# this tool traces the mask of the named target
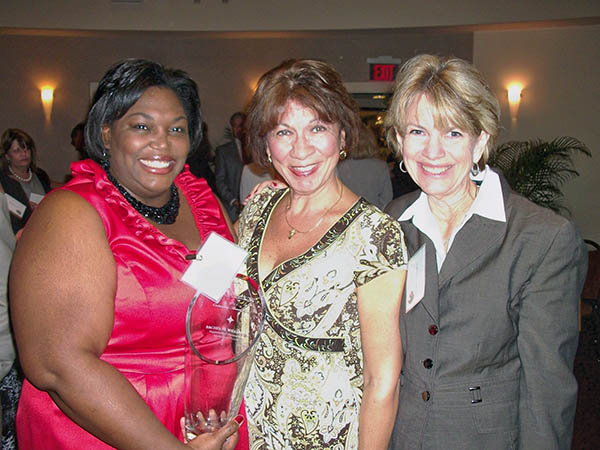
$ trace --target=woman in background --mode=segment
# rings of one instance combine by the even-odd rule
[[[415,269],[414,283],[407,283],[405,301],[407,313],[401,316],[400,325],[405,354],[398,414],[392,440],[392,449],[570,449],[578,385],[572,371],[578,338],[578,303],[586,268],[587,251],[574,224],[514,193],[501,175],[485,165],[500,128],[498,102],[480,72],[466,61],[422,54],[410,60],[400,69],[387,118],[388,139],[395,145],[406,169],[421,189],[393,201],[385,210],[399,219]]]
[[[204,434],[184,445],[180,425],[184,400],[185,316],[195,291],[179,279],[190,264],[185,256],[194,253],[211,231],[231,239],[230,231],[219,204],[204,180],[199,180],[183,167],[191,147],[195,148],[201,137],[201,115],[196,83],[183,71],[168,69],[154,62],[134,59],[115,64],[100,81],[86,124],[86,149],[94,159],[72,163],[73,180],[45,198],[26,227],[15,252],[10,281],[11,311],[19,354],[26,377],[17,414],[18,445],[25,449],[65,450],[96,449],[233,449],[237,441],[237,424],[233,421],[217,432]]]
[[[277,173],[272,166],[266,167],[260,165],[252,161],[249,163],[244,165],[242,171],[240,182],[240,189],[239,198],[243,201],[247,198],[257,185],[266,181],[277,179],[278,177]]]
[[[359,122],[357,107],[344,87],[340,75],[328,64],[313,60],[291,60],[283,63],[262,76],[250,105],[247,123],[247,137],[254,161],[264,166],[273,166],[288,185],[287,189],[264,188],[247,203],[239,218],[239,244],[249,251],[246,269],[251,278],[260,280],[267,304],[267,322],[259,341],[244,396],[249,423],[250,447],[254,449],[273,448],[334,448],[353,449],[360,448],[387,449],[396,411],[402,348],[397,324],[405,273],[406,254],[399,225],[376,208],[347,189],[335,173],[339,158],[355,151]]]
[[[361,196],[382,210],[393,198],[393,192],[390,174],[390,170],[386,162],[380,157],[375,136],[369,127],[361,123],[358,145],[355,152],[346,159],[340,162],[337,169],[340,180],[353,192]]]
[[[11,223],[14,234],[26,224],[34,209],[43,197],[51,188],[50,180],[46,172],[36,166],[36,147],[32,138],[25,131],[15,128],[6,129],[1,137],[2,159],[0,171],[0,183],[5,193],[9,195],[22,204],[23,212],[19,215],[14,208],[11,208]]]

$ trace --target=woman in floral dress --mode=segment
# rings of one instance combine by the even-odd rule
[[[251,449],[323,449],[387,448],[394,421],[398,395],[402,351],[398,324],[406,264],[406,252],[400,227],[384,213],[346,188],[336,174],[336,164],[355,149],[360,121],[355,104],[345,89],[338,73],[326,63],[312,60],[286,61],[262,76],[251,103],[247,123],[249,148],[253,150],[253,159],[266,166],[272,164],[288,185],[287,189],[265,189],[253,197],[242,212],[238,224],[239,244],[250,251],[246,266],[248,274],[259,279],[267,301],[267,323],[258,345],[245,394]]]

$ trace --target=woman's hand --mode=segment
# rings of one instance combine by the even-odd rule
[[[284,182],[277,180],[270,180],[268,181],[264,181],[260,183],[255,186],[247,197],[243,200],[242,205],[246,205],[250,199],[254,197],[257,193],[269,186],[279,189],[287,188],[287,186]]]
[[[189,441],[186,441],[187,446],[198,450],[233,450],[237,444],[239,437],[237,431],[244,421],[243,416],[239,415],[217,431],[204,433]],[[180,423],[184,437],[186,436],[185,423],[185,419],[182,417]]]

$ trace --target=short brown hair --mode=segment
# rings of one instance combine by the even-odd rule
[[[21,147],[29,149],[31,153],[31,160],[30,167],[34,172],[36,168],[36,147],[34,141],[29,134],[22,130],[17,128],[9,128],[3,132],[1,139],[2,156],[1,161],[1,165],[4,170],[8,167],[8,162],[6,158],[6,155],[12,145],[13,141],[17,141]]]
[[[449,58],[423,54],[414,57],[406,62],[399,71],[395,84],[394,92],[385,122],[388,142],[396,149],[397,155],[402,153],[401,143],[397,139],[396,133],[403,137],[406,129],[407,113],[410,106],[421,94],[425,95],[433,107],[436,127],[449,126],[453,125],[478,137],[483,130],[490,136],[479,163],[481,167],[486,163],[500,129],[499,121],[500,115],[498,100],[491,91],[488,84],[479,71],[469,62],[456,58]]]
[[[329,123],[337,123],[345,133],[345,150],[350,156],[358,141],[358,133],[360,122],[357,105],[345,88],[341,76],[331,65],[317,60],[301,59],[285,61],[262,76],[250,103],[246,123],[246,140],[254,162],[264,167],[268,166],[266,150],[268,133],[276,127],[288,101],[296,101],[305,106],[314,110],[319,119]]]

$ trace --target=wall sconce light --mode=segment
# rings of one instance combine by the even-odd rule
[[[522,83],[516,82],[512,82],[507,86],[508,93],[508,97],[510,113],[512,123],[515,124],[517,120],[518,111],[520,104],[521,99],[521,95],[523,87]]]
[[[46,121],[48,123],[50,123],[53,100],[54,87],[47,85],[40,87],[42,104]]]

